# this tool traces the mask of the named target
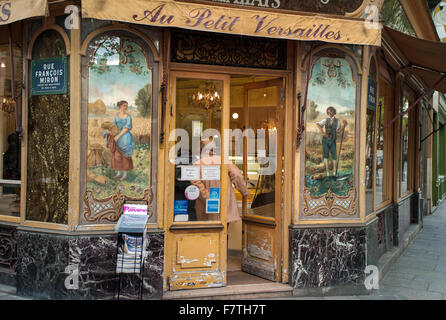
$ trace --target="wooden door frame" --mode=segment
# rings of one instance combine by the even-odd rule
[[[210,65],[187,64],[170,62],[169,67],[169,73],[175,72],[186,72],[199,73],[203,72],[216,74],[235,75],[270,76],[282,77],[284,79],[285,97],[285,125],[284,132],[295,133],[295,125],[297,102],[295,98],[295,78],[301,78],[295,74],[297,69],[293,67],[294,50],[288,50],[288,70],[275,70],[235,67],[226,67]],[[282,283],[288,283],[289,275],[289,226],[292,220],[293,208],[293,185],[294,161],[296,154],[294,147],[294,134],[289,134],[284,136],[284,177],[283,196],[284,200],[282,210],[282,251],[281,255],[282,259]],[[173,106],[171,92],[173,84],[171,79],[169,84],[168,97],[168,101],[166,109],[166,132],[169,132],[172,118]],[[166,232],[168,231],[167,223],[166,219],[170,211],[166,209],[169,207],[167,196],[166,196],[164,208],[164,224]],[[169,148],[164,147],[165,159],[164,163],[168,165],[168,156]],[[168,270],[168,262],[165,253],[164,266],[164,270]],[[166,183],[163,191],[168,196],[168,184]],[[165,181],[168,181],[168,170],[164,171]],[[164,292],[168,289],[165,283]],[[165,274],[164,279],[167,279]],[[288,46],[292,49],[294,47]]]
[[[275,197],[274,220],[264,217],[248,216],[246,210],[246,204],[243,203],[242,227],[244,231],[245,223],[250,223],[267,225],[274,228],[274,243],[273,254],[279,254],[278,261],[283,261],[282,257],[283,253],[282,249],[284,240],[281,236],[283,232],[282,227],[283,213],[281,209],[284,196],[282,190],[282,171],[283,167],[282,160],[285,151],[283,147],[284,139],[284,128],[277,130],[277,144],[276,148],[281,148],[280,158],[276,153],[276,167],[275,174],[276,178],[275,191]],[[284,77],[280,77],[275,79],[248,83],[243,85],[244,96],[243,113],[243,126],[248,128],[249,120],[247,116],[248,114],[248,92],[249,90],[273,87],[277,87],[278,92],[277,101],[277,105],[281,110],[281,116],[279,121],[283,121],[285,118],[285,105],[282,104],[282,95],[284,88]],[[277,271],[275,275],[277,281],[282,282],[283,266],[279,262]],[[242,250],[247,247],[247,234],[242,235]],[[247,153],[247,149],[246,136],[244,136],[244,154],[243,158],[245,163],[245,157]],[[246,181],[247,175],[247,169],[244,162],[244,175]],[[276,179],[279,175],[280,180]]]
[[[167,138],[165,152],[166,160],[165,181],[167,181],[164,186],[165,198],[164,223],[165,227],[165,243],[164,266],[164,280],[163,291],[169,291],[169,277],[174,271],[174,259],[175,251],[173,242],[175,238],[174,231],[179,232],[190,231],[190,233],[201,233],[220,232],[220,236],[224,243],[219,245],[218,251],[219,265],[222,271],[227,269],[227,251],[226,246],[227,222],[227,206],[220,205],[220,221],[198,221],[176,222],[174,220],[173,208],[174,202],[174,164],[170,163],[169,158],[169,150],[176,144]],[[170,132],[176,128],[176,83],[178,78],[184,78],[223,81],[223,102],[222,111],[221,130],[229,126],[230,99],[229,94],[229,75],[213,74],[208,72],[170,71],[169,101],[167,115],[167,128],[166,133],[170,134]],[[227,185],[228,181],[228,169],[226,164],[222,161],[221,166],[221,186]],[[220,203],[226,203],[228,195],[226,189],[222,187],[221,194]],[[225,153],[224,139],[221,139],[221,150]],[[226,272],[222,272],[224,275],[224,283],[226,283]],[[223,158],[227,155],[222,154]]]

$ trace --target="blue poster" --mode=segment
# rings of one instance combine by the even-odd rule
[[[219,199],[213,200],[215,199],[207,199],[206,202],[206,213],[210,214],[211,213],[219,213],[219,207],[220,201]]]
[[[174,203],[174,213],[175,215],[180,214],[188,214],[188,200],[175,200]]]
[[[62,57],[58,58],[45,59],[37,60],[33,60],[31,63],[31,95],[65,94],[67,93],[67,74],[68,70],[67,65],[67,57]]]
[[[220,199],[220,188],[209,188],[209,199]]]

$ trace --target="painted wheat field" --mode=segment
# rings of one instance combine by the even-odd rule
[[[322,136],[317,128],[315,123],[309,123],[306,133],[306,166],[305,183],[313,195],[321,195],[326,193],[329,189],[334,193],[340,195],[347,195],[349,191],[353,186],[354,177],[355,133],[354,117],[350,116],[341,115],[338,117],[340,121],[347,120],[348,124],[345,129],[343,137],[338,132],[337,139],[337,150],[339,155],[338,159],[338,171],[337,178],[332,176],[326,177],[326,170],[322,155]],[[329,165],[331,175],[333,171],[333,163],[330,158]],[[320,122],[324,117],[317,117],[314,122]],[[341,141],[342,137],[342,146],[340,152]]]
[[[151,120],[140,116],[138,111],[130,107],[128,113],[132,118],[132,128],[131,133],[135,142],[135,150],[132,156],[133,164],[133,169],[128,172],[128,178],[123,181],[114,178],[116,171],[110,168],[110,152],[105,145],[105,140],[102,136],[104,129],[101,127],[104,122],[111,122],[117,111],[117,107],[113,108],[107,108],[106,114],[89,116],[88,123],[88,144],[87,163],[88,167],[87,174],[87,186],[88,190],[92,190],[96,199],[103,199],[111,196],[119,192],[131,197],[141,197],[145,189],[149,188],[150,184],[151,152],[150,153],[151,145],[150,137],[151,129]]]

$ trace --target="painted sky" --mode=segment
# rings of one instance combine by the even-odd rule
[[[108,107],[115,106],[118,101],[123,100],[127,100],[130,106],[135,106],[135,99],[139,90],[143,88],[146,84],[151,84],[152,80],[151,70],[146,68],[145,58],[143,53],[140,51],[138,52],[134,52],[134,56],[141,62],[141,66],[145,66],[140,74],[130,71],[131,64],[121,65],[121,69],[119,66],[119,55],[117,54],[107,58],[107,65],[110,71],[100,74],[95,70],[90,68],[89,73],[89,103],[93,103],[101,98]],[[97,52],[97,56],[101,56],[103,53],[100,48]],[[136,44],[133,48],[139,48]]]
[[[322,114],[326,114],[326,110],[330,105],[337,109],[337,113],[341,113],[347,111],[355,110],[355,99],[356,89],[354,85],[347,88],[343,88],[339,86],[335,78],[331,78],[326,75],[327,80],[324,85],[313,85],[312,83],[316,75],[320,72],[321,68],[328,69],[322,66],[322,59],[319,60],[314,67],[311,81],[308,92],[308,100],[314,100],[318,106],[317,110]],[[346,61],[341,59],[335,59],[341,61],[342,63],[341,69],[346,78],[353,84],[355,83],[351,81],[352,77],[352,72]]]

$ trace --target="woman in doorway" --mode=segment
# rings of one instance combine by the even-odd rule
[[[228,166],[228,171],[229,181],[228,186],[227,221],[228,223],[236,221],[240,219],[240,213],[238,209],[235,191],[233,185],[237,188],[244,197],[248,197],[250,194],[242,173],[237,166],[231,163]],[[200,191],[200,195],[195,204],[195,208],[198,221],[209,220],[219,220],[219,213],[214,213],[206,214],[206,200],[209,199],[209,194],[210,188],[220,188],[220,181],[210,180],[199,180],[197,181],[191,181],[192,184],[197,186]],[[196,165],[221,165],[221,157],[215,154],[216,145],[212,138],[201,142],[201,159],[194,164]]]
[[[128,109],[128,102],[123,100],[116,103],[120,111],[114,116],[113,123],[118,128],[117,133],[114,137],[110,129],[107,129],[105,136],[107,148],[110,148],[110,164],[111,168],[117,170],[117,173],[114,179],[120,178],[121,182],[127,179],[129,170],[133,169],[133,164],[132,157],[135,147],[134,139],[131,133],[132,125],[132,117],[127,113]]]

